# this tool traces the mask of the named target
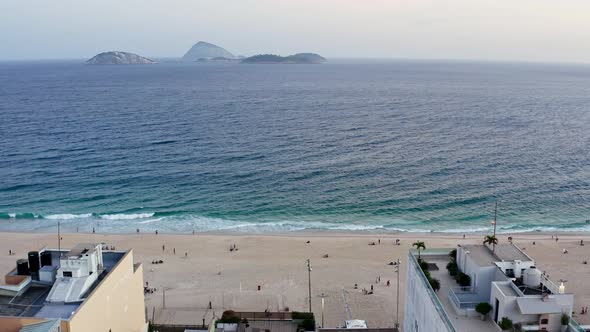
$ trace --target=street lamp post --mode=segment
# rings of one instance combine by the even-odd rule
[[[397,289],[396,296],[397,294],[396,307],[396,318],[395,327],[396,331],[399,331],[399,301],[400,295],[399,297],[400,287],[400,275],[399,277],[400,269],[400,263],[401,265],[400,259],[397,259],[396,266],[395,264],[394,270],[396,274],[397,278]]]
[[[308,287],[309,305],[309,311],[311,314],[312,310],[312,306],[311,291],[311,273],[312,269],[310,263],[310,259],[307,259],[308,277]]]
[[[323,328],[325,327],[324,322],[324,314],[325,298],[328,297],[328,296],[323,293],[320,295],[321,301],[321,327]]]

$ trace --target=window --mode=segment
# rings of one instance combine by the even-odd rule
[[[63,273],[63,277],[72,277],[72,272],[70,271],[64,271]]]
[[[548,319],[547,318],[543,318],[542,320],[541,318],[541,323],[539,324],[548,324]]]

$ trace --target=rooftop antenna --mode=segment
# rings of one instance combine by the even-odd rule
[[[494,215],[494,219],[492,223],[493,223],[494,227],[494,232],[493,234],[495,238],[496,236],[497,219],[497,213],[498,203],[496,200],[495,204]]]

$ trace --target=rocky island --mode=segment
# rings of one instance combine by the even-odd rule
[[[211,61],[215,62],[232,61],[236,60],[236,57],[231,53],[223,48],[213,44],[203,41],[199,41],[188,50],[182,58],[183,61],[192,62],[198,61],[199,62],[207,62]]]
[[[116,51],[112,51],[110,52],[105,52],[101,53],[86,61],[87,64],[96,65],[121,65],[144,64],[152,64],[157,63],[150,59],[132,53]]]
[[[271,54],[265,54],[257,55],[243,59],[240,63],[251,64],[321,64],[326,62],[325,58],[317,54],[313,53],[299,53],[285,57]]]

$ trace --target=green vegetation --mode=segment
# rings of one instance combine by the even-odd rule
[[[453,262],[449,262],[446,267],[448,271],[451,276],[456,277],[459,273],[460,272],[458,266],[456,262],[452,261]]]
[[[440,281],[437,279],[432,277],[430,272],[429,270],[429,266],[428,262],[422,259],[418,259],[418,262],[421,269],[429,283],[433,290],[436,291],[440,290]]]
[[[492,306],[489,303],[485,302],[480,302],[482,303],[478,303],[475,308],[476,312],[477,312],[482,315],[482,318],[486,318],[484,317],[492,310]]]
[[[421,269],[424,271],[428,271],[429,270],[428,265],[429,267],[428,262],[424,261],[426,260],[419,259],[418,261]]]
[[[493,250],[491,251],[495,252],[495,247],[498,243],[498,238],[494,235],[487,235],[484,239],[483,243],[486,244],[491,245],[493,246]]]
[[[498,324],[500,328],[504,331],[509,330],[513,328],[513,321],[510,319],[506,317],[503,317],[499,324]]]
[[[452,249],[449,253],[450,262],[447,264],[446,268],[451,276],[455,277],[460,273],[459,268],[457,263],[456,262],[457,249]]]
[[[561,324],[565,326],[568,325],[569,325],[570,321],[570,317],[566,314],[563,314],[561,317]]]
[[[421,256],[421,250],[425,250],[426,249],[425,242],[421,241],[417,241],[413,243],[412,246],[416,247],[416,248],[418,252],[418,259],[420,262]]]
[[[292,319],[296,320],[297,319],[304,319],[309,318],[314,319],[314,314],[309,312],[301,312],[293,311],[292,314]]]
[[[313,313],[305,312],[297,312],[293,311],[292,316],[293,320],[297,320],[298,322],[297,330],[300,331],[314,331],[316,327],[315,318]]]
[[[297,53],[297,54],[286,56],[285,57],[277,55],[271,54],[262,54],[256,55],[243,59],[240,63],[266,63],[299,64],[318,64],[326,62],[326,59],[317,54],[311,53]]]
[[[459,272],[456,277],[456,281],[458,282],[460,286],[465,287],[467,287],[471,285],[471,280],[470,276],[462,272]]]
[[[450,251],[449,254],[448,254],[452,262],[456,262],[457,250],[458,249],[454,249]]]
[[[237,316],[235,312],[231,310],[228,310],[223,312],[221,319],[218,320],[217,323],[231,324],[235,324],[240,323],[241,320],[239,316]]]
[[[439,288],[441,287],[440,282],[438,279],[434,278],[432,278],[428,279],[429,282],[434,291],[436,292],[441,289]]]

